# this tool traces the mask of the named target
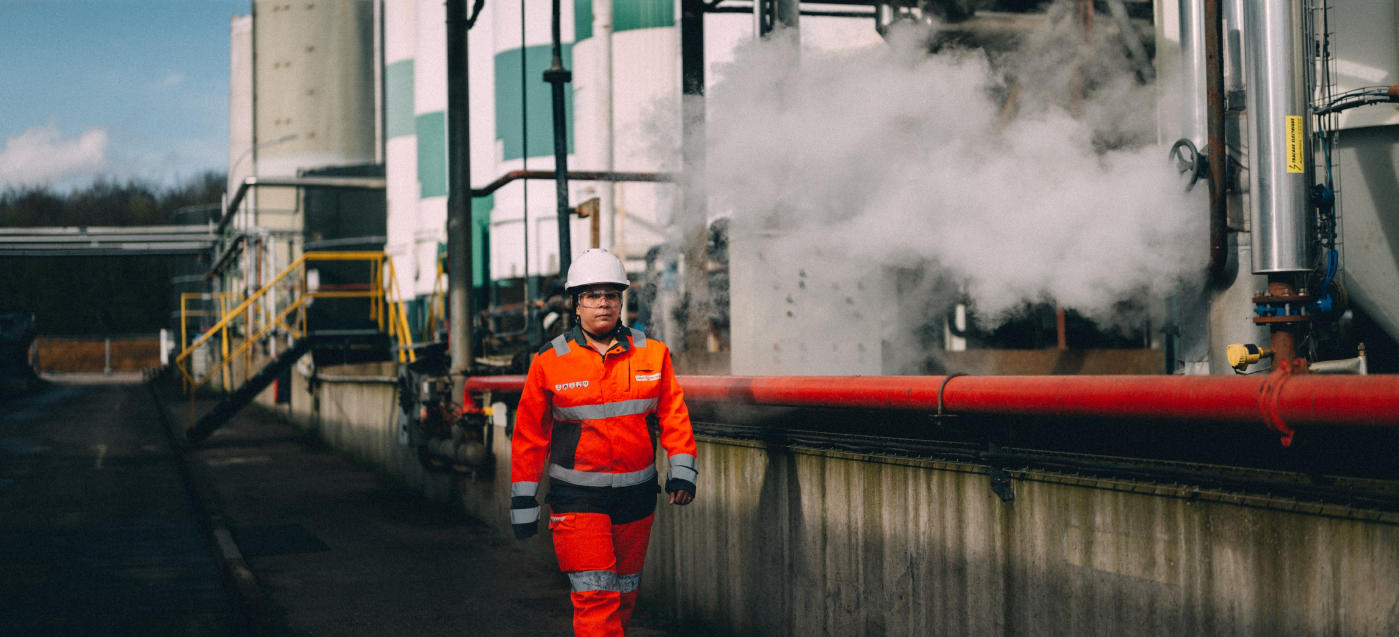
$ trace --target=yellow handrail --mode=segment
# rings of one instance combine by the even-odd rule
[[[390,257],[383,252],[358,251],[354,252],[308,252],[287,266],[269,282],[230,310],[225,309],[231,293],[208,294],[186,293],[181,298],[182,344],[188,339],[184,327],[187,317],[194,314],[187,309],[186,300],[195,296],[217,298],[220,302],[220,320],[184,348],[174,362],[190,392],[206,383],[237,357],[246,353],[251,358],[251,347],[277,327],[283,328],[295,338],[301,338],[307,334],[305,309],[309,300],[315,298],[367,298],[370,303],[370,318],[399,345],[397,357],[400,363],[416,361],[411,334],[401,300],[397,296],[393,266]],[[368,261],[371,267],[371,283],[367,290],[344,290],[308,291],[306,280],[306,264],[313,261]],[[188,362],[194,351],[209,341],[216,334],[223,335],[221,346],[222,356],[218,364],[201,378],[195,379],[188,368]],[[295,272],[296,276],[287,306],[279,311],[253,305]],[[243,319],[245,337],[236,349],[230,351],[229,330],[239,319]],[[294,329],[286,320],[293,312],[297,312]]]
[[[429,339],[434,338],[437,331],[437,326],[440,310],[445,318],[445,305],[442,301],[443,293],[442,284],[446,274],[442,260],[438,258],[432,294],[429,298],[429,310],[425,325],[425,337]]]

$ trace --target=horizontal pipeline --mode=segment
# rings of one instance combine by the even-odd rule
[[[940,392],[943,413],[954,414],[1102,417],[1277,424],[1292,426],[1399,427],[1399,375],[1340,376],[1299,374],[1285,377],[1258,375],[1242,376],[868,376],[680,376],[677,380],[689,400],[780,406],[938,411]],[[524,376],[469,377],[464,385],[466,393],[519,393],[523,387]]]
[[[605,171],[587,171],[575,170],[566,172],[567,180],[572,181],[648,182],[653,183],[665,183],[678,181],[678,175],[673,173]],[[515,180],[552,180],[558,178],[553,170],[515,170],[506,173],[483,187],[473,187],[471,191],[472,197],[483,197],[491,194]]]

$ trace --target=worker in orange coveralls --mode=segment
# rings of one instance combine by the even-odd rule
[[[687,505],[696,493],[696,446],[683,394],[674,376],[667,346],[621,324],[621,292],[630,285],[621,261],[604,249],[584,251],[569,269],[565,287],[573,299],[577,325],[544,346],[532,360],[519,404],[512,442],[511,477],[511,521],[517,539],[536,534],[540,509],[536,496],[546,468],[551,480],[546,501],[550,508],[549,524],[559,566],[570,577],[575,636],[622,636],[635,604],[659,490],[655,460],[657,436],[669,459],[665,488],[671,504]]]

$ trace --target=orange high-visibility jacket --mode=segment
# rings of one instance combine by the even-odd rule
[[[659,425],[659,441],[668,455],[670,469],[667,477],[696,483],[696,445],[682,391],[674,378],[668,347],[638,330],[622,327],[616,331],[616,342],[605,356],[588,346],[580,328],[575,327],[543,348],[532,360],[518,408],[512,443],[511,496],[534,498],[546,468],[552,481],[590,487],[626,487],[656,481],[655,442],[646,420],[654,413]],[[532,523],[538,519],[538,506],[530,510],[512,510],[513,524]]]

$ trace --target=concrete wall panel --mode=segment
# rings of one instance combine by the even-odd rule
[[[1059,479],[1055,476],[1020,474],[1014,503],[1004,503],[991,492],[985,471],[975,467],[907,459],[863,457],[816,450],[788,452],[745,443],[707,441],[700,448],[700,498],[688,509],[661,506],[642,595],[729,633],[758,635],[835,634],[890,635],[963,634],[1384,634],[1399,628],[1399,607],[1382,592],[1399,583],[1399,535],[1393,525],[1183,497],[1147,486]]]
[[[1399,526],[1379,512],[1283,503],[1256,496],[1207,492],[1180,485],[1161,485],[1013,470],[1015,500],[1006,504],[993,493],[983,467],[931,460],[773,447],[756,442],[701,439],[698,500],[689,507],[659,506],[643,582],[642,599],[714,634],[755,635],[1121,635],[1399,634]],[[468,512],[507,535],[509,442],[503,426],[494,427],[495,474],[424,473],[412,448],[400,445],[389,413],[395,409],[392,385],[336,383],[321,385],[317,428],[332,444],[380,464],[437,499],[456,498]],[[521,547],[541,559],[553,559],[546,529]]]

